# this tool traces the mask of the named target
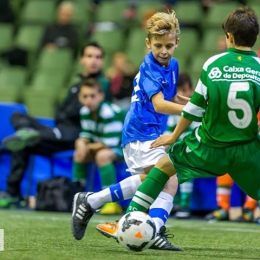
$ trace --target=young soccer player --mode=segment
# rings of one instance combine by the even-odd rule
[[[98,193],[93,194],[89,193],[77,193],[74,198],[72,218],[72,229],[74,237],[79,240],[83,238],[88,223],[94,211],[110,200],[115,201],[131,198],[139,185],[149,171],[166,152],[163,146],[150,150],[150,144],[166,130],[167,114],[180,114],[183,108],[182,104],[186,104],[189,99],[176,94],[177,90],[176,85],[178,78],[178,63],[176,59],[172,58],[174,51],[177,46],[179,41],[178,34],[180,32],[178,20],[174,11],[171,13],[158,12],[149,19],[147,23],[147,28],[148,36],[146,39],[146,45],[151,51],[146,56],[134,81],[134,89],[131,102],[131,106],[127,114],[124,124],[122,140],[122,145],[125,159],[132,176],[113,186]],[[149,215],[154,219],[159,233],[152,248],[155,249],[181,251],[181,249],[170,244],[165,235],[165,230],[164,223],[167,220],[173,206],[173,198],[177,189],[177,179],[175,176],[169,180],[164,189],[150,208]],[[116,229],[108,229],[104,226],[99,226],[98,230],[108,236],[116,237]]]
[[[79,101],[83,106],[80,110],[81,133],[75,143],[75,152],[73,160],[73,180],[84,184],[83,187],[86,187],[87,167],[87,163],[94,160],[98,167],[102,186],[104,188],[116,183],[116,171],[114,166],[114,162],[123,158],[122,148],[120,147],[121,141],[121,134],[126,113],[116,105],[112,103],[104,101],[105,95],[99,82],[93,78],[88,78],[82,81],[79,91]],[[99,213],[102,214],[118,214],[122,213],[121,206],[116,203],[108,203],[103,206]]]
[[[177,126],[172,134],[161,136],[150,145],[152,149],[162,145],[174,144],[169,148],[169,154],[162,157],[148,175],[137,191],[128,208],[127,212],[136,211],[146,211],[157,197],[170,177],[178,172],[178,179],[180,183],[192,178],[203,177],[214,177],[223,175],[227,172],[243,191],[254,199],[260,200],[260,142],[258,138],[257,114],[260,106],[260,58],[251,50],[257,39],[259,32],[259,26],[258,19],[254,11],[249,7],[243,6],[236,9],[230,13],[222,25],[226,38],[228,48],[226,52],[214,56],[208,59],[203,66],[201,76],[191,99],[185,107]],[[179,137],[193,121],[202,121],[202,125],[180,141],[176,142]]]

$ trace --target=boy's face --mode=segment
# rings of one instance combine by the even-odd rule
[[[83,66],[84,70],[83,74],[88,74],[86,75],[92,74],[96,74],[100,72],[102,68],[103,64],[102,50],[93,46],[89,46],[84,49],[84,53],[80,60],[80,64]]]
[[[97,88],[93,88],[86,86],[82,86],[79,93],[79,100],[82,105],[87,107],[89,108],[91,112],[95,112],[98,108],[99,104],[104,100],[104,95],[101,91],[100,93]]]
[[[147,48],[151,50],[154,57],[162,66],[168,66],[169,60],[172,58],[174,51],[178,45],[179,40],[175,34],[171,33],[158,37],[152,36],[150,41],[147,37],[146,40],[146,44]]]

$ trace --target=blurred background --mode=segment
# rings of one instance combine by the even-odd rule
[[[146,33],[144,29],[146,20],[157,10],[175,10],[181,25],[180,44],[174,55],[179,60],[180,72],[186,72],[191,75],[194,87],[199,77],[202,65],[208,57],[225,50],[225,42],[221,28],[224,17],[237,6],[243,4],[251,5],[260,15],[260,0],[254,0],[218,0],[164,0],[81,0],[63,1],[62,5],[60,0],[0,0],[0,101],[25,103],[31,116],[38,116],[53,117],[56,107],[64,97],[71,85],[77,80],[76,75],[82,71],[78,61],[82,46],[91,41],[97,41],[104,49],[106,53],[103,70],[105,75],[109,74],[108,68],[122,58],[126,60],[137,70],[146,52],[145,41]],[[260,48],[260,43],[255,44],[255,49]]]

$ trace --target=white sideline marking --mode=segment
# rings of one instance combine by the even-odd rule
[[[209,223],[202,222],[198,222],[195,224],[188,223],[184,225],[186,226],[181,225],[180,227],[185,229],[194,229],[194,228],[202,230],[210,230],[214,231],[215,230],[219,230],[227,232],[238,232],[247,233],[245,232],[254,233],[260,233],[260,229],[258,225],[256,224],[251,224],[253,225],[252,229],[248,228],[227,227],[222,226],[220,225],[214,226],[210,225]],[[60,221],[69,222],[70,218],[61,217],[45,216],[29,216],[17,214],[15,215],[10,215],[10,218],[23,219],[29,219],[42,220],[46,221],[47,220],[56,221]],[[103,223],[108,222],[114,220],[108,219],[91,219],[92,224],[93,223]],[[172,228],[176,228],[178,227],[178,223],[176,221],[176,225],[166,225],[166,227]],[[205,227],[208,223],[210,226],[206,227]]]
[[[70,221],[70,218],[55,217],[49,216],[28,216],[22,215],[16,214],[18,215],[10,215],[10,218],[23,219],[27,219],[44,220],[59,221],[63,221],[68,222]],[[98,219],[94,219],[92,220],[91,221],[91,222],[96,223],[102,223],[110,221],[111,220],[106,219],[102,219],[96,220]]]
[[[0,229],[0,251],[4,251],[4,229]]]

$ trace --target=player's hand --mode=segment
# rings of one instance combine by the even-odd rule
[[[170,145],[174,143],[175,142],[174,138],[172,134],[164,134],[166,135],[162,135],[159,137],[153,142],[151,144],[150,148],[155,148],[161,146]]]

